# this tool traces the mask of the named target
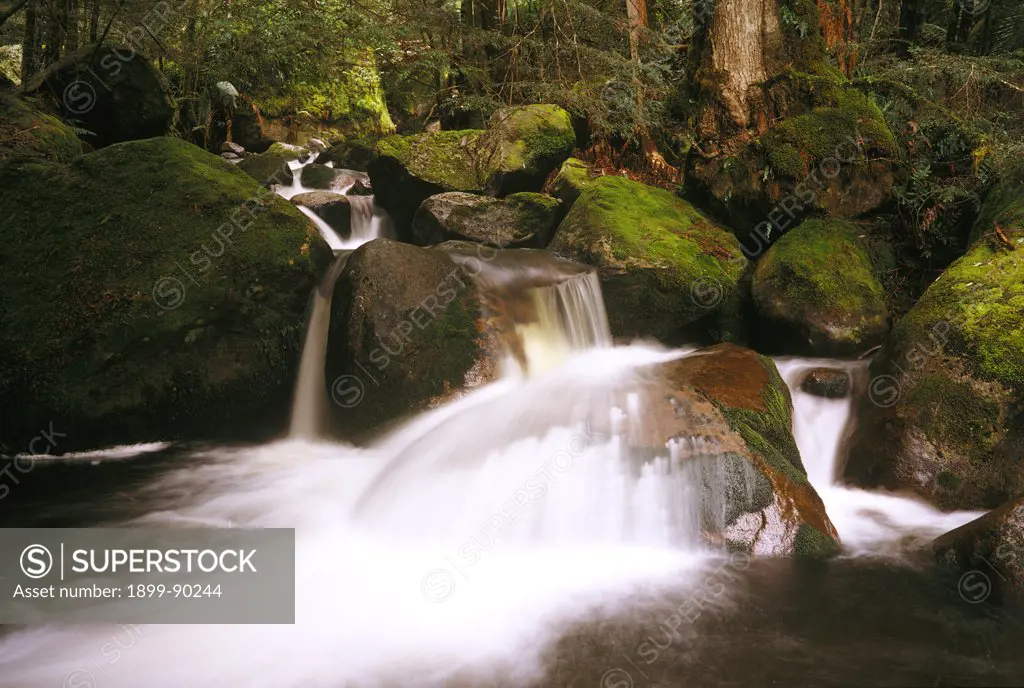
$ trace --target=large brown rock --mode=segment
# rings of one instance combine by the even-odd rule
[[[353,251],[334,289],[326,365],[327,382],[333,401],[334,427],[346,432],[365,431],[430,406],[432,401],[480,376],[490,359],[484,339],[477,327],[480,316],[479,296],[470,276],[444,252],[378,238]]]
[[[994,592],[1014,590],[1018,594],[1024,593],[1024,496],[1009,502],[981,517],[936,539],[933,544],[934,555],[940,564],[961,574],[959,591],[966,601],[976,603],[984,601]]]
[[[656,448],[681,438],[704,446],[700,467],[702,510],[705,530],[712,540],[724,540],[728,547],[759,555],[824,557],[838,552],[838,535],[818,494],[808,480],[792,431],[792,402],[787,388],[771,360],[751,350],[731,344],[720,344],[661,366],[644,421],[644,445]]]

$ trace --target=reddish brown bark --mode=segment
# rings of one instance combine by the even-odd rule
[[[854,46],[855,40],[855,23],[853,17],[852,7],[849,0],[817,0],[819,15],[819,23],[826,48],[835,53],[839,67],[846,76],[851,77],[857,62],[857,52]]]

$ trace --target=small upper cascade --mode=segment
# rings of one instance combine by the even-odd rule
[[[508,376],[534,375],[560,365],[573,353],[612,345],[612,340],[599,281],[595,272],[583,266],[555,258],[546,252],[529,250],[503,251],[487,248],[471,254],[454,251],[451,256],[471,275],[481,291],[490,331],[505,355],[502,371]]]
[[[395,234],[390,217],[386,211],[377,204],[373,196],[357,195],[347,195],[351,210],[351,233],[349,238],[345,243],[345,248],[353,249],[376,238],[393,238]]]
[[[339,237],[339,232],[309,208],[299,204],[299,209],[315,223],[322,236],[335,253],[352,250],[376,238],[394,237],[393,224],[389,215],[375,200],[372,195],[353,195],[349,192],[357,186],[357,181],[367,184],[366,174],[350,170],[337,169],[337,179],[350,179],[333,192],[346,196],[350,206],[350,227],[347,238]],[[287,163],[292,173],[292,180],[289,186],[278,185],[275,192],[288,201],[301,194],[319,190],[302,186],[302,169],[313,162],[315,156],[308,156],[304,159]],[[333,168],[333,164],[326,166]]]
[[[534,320],[514,323],[526,363],[525,372],[532,374],[549,369],[563,362],[570,353],[611,345],[611,336],[599,283],[595,272],[584,272],[554,284],[530,288],[527,293],[533,306]]]

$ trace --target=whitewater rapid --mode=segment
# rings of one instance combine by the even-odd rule
[[[69,676],[76,682],[90,671],[99,686],[163,688],[187,686],[358,686],[526,684],[542,678],[544,650],[572,623],[626,609],[634,596],[662,586],[679,586],[709,567],[716,556],[698,547],[696,512],[679,513],[665,507],[678,502],[680,485],[651,472],[635,478],[629,471],[618,434],[624,411],[605,405],[616,389],[629,388],[639,368],[679,355],[645,346],[584,352],[548,375],[522,380],[504,380],[419,417],[370,448],[298,441],[235,449],[215,448],[200,451],[198,463],[169,473],[135,495],[150,511],[132,524],[203,525],[218,527],[287,527],[296,529],[296,622],[294,626],[142,626],[137,629],[41,627],[20,632],[0,642],[0,687],[58,686]],[[113,636],[135,638],[112,665],[99,651]],[[532,495],[513,513],[508,506],[520,491]],[[382,489],[381,470],[391,475]]]
[[[841,482],[842,462],[842,443],[851,429],[855,400],[852,394],[845,398],[831,399],[815,396],[801,390],[800,385],[805,374],[816,367],[845,371],[853,380],[867,375],[869,361],[842,361],[829,359],[779,358],[775,362],[791,393],[793,401],[793,430],[809,480],[821,498],[848,555],[899,555],[981,516],[985,512],[965,511],[945,513],[911,495],[890,493],[880,490],[866,490],[845,485]]]

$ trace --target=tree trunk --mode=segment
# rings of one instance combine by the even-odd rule
[[[718,0],[709,29],[708,45],[710,72],[719,76],[717,97],[734,124],[741,129],[750,126],[752,110],[762,108],[763,98],[751,87],[766,81],[769,75],[765,57],[776,54],[780,49],[782,41],[779,19],[779,8],[775,0]]]
[[[38,62],[39,40],[39,33],[37,23],[37,0],[29,0],[26,10],[22,60],[22,83],[27,84],[29,80],[35,73]]]
[[[49,13],[46,19],[45,42],[42,54],[43,58],[43,67],[49,66],[60,59],[66,36],[67,16],[65,0],[52,0],[48,7]]]
[[[101,0],[92,0],[91,12],[89,22],[89,41],[94,44],[97,42],[100,19]]]
[[[826,48],[835,53],[839,68],[847,77],[851,77],[857,61],[855,26],[852,6],[848,0],[818,0],[819,22]]]
[[[976,18],[974,11],[976,4],[988,0],[954,0],[949,23],[947,27],[947,50],[951,52],[960,52],[966,46],[970,32]]]
[[[464,30],[471,32],[469,47],[463,49],[462,60],[464,64],[474,66],[479,73],[478,78],[469,80],[471,85],[483,78],[490,78],[497,83],[501,83],[500,70],[497,60],[498,55],[487,37],[475,32],[495,31],[500,27],[499,0],[463,0],[461,8],[461,20]],[[477,41],[484,41],[482,50],[475,45]],[[473,88],[479,92],[482,88]]]
[[[639,41],[642,31],[648,26],[647,9],[646,0],[626,0],[627,14],[629,29],[629,36],[630,54],[634,62],[639,62]]]
[[[636,131],[647,168],[657,177],[671,183],[677,182],[680,174],[678,169],[667,162],[654,141],[646,125],[640,124]],[[639,72],[640,60],[640,41],[644,31],[648,26],[648,17],[646,0],[626,0],[630,54]],[[640,79],[637,76],[634,80],[635,97],[637,109],[641,117],[644,104],[644,96]]]
[[[920,0],[903,0],[900,7],[899,25],[897,35],[899,42],[897,49],[898,53],[903,57],[909,56],[909,48],[917,38],[921,23]]]
[[[79,4],[78,0],[66,0],[66,10],[67,22],[65,42],[66,51],[71,52],[77,50],[79,42],[78,40],[79,34]]]

